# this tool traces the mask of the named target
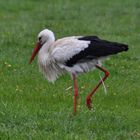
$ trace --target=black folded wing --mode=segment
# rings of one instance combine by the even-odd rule
[[[128,45],[120,43],[114,42],[112,42],[104,40],[101,39],[96,36],[84,36],[86,37],[82,37],[77,40],[81,40],[90,41],[89,46],[77,54],[76,54],[71,58],[65,62],[66,66],[72,67],[73,65],[77,63],[91,61],[89,60],[96,59],[102,57],[103,57],[119,53],[120,52],[129,50],[128,49]]]

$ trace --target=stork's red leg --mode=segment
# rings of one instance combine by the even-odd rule
[[[104,76],[99,82],[96,86],[91,92],[92,93],[88,94],[88,96],[86,98],[86,104],[89,109],[93,108],[91,106],[91,102],[92,104],[91,98],[99,87],[102,83],[102,82],[106,80],[106,79],[109,75],[110,74],[109,71],[108,72],[105,68],[98,66],[100,65],[96,65],[96,69],[97,68],[102,71],[103,71],[105,75]]]
[[[76,80],[76,76],[77,75],[73,74],[73,78],[74,90],[74,113],[76,113],[77,106],[77,102],[78,92],[78,88]]]

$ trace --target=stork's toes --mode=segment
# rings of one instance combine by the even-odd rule
[[[93,108],[92,107],[91,105],[92,101],[90,97],[88,95],[86,99],[86,104],[89,109]]]

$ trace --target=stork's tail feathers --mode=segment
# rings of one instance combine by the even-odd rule
[[[128,51],[128,45],[120,43],[118,43],[114,42],[116,43],[111,43],[111,47],[112,46],[115,48],[113,49],[117,51],[118,49],[118,52],[127,51]]]
[[[129,47],[128,49],[128,45],[124,45],[124,47],[123,45],[124,51],[128,51]]]

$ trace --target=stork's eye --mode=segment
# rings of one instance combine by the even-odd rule
[[[41,37],[37,38],[40,40],[38,41],[41,41]]]

